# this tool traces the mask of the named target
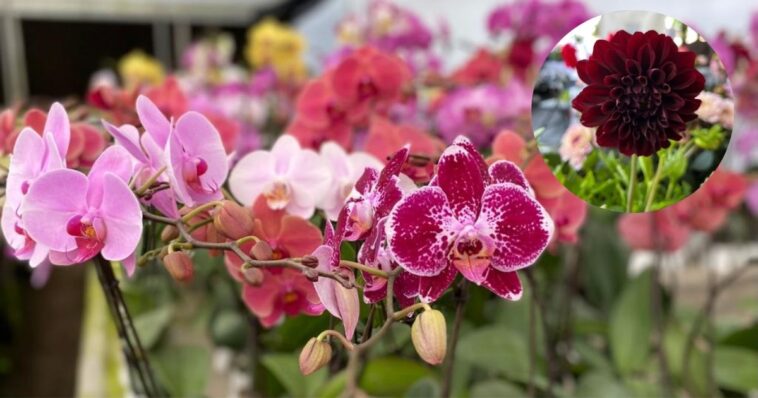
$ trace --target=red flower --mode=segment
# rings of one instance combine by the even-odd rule
[[[503,68],[502,61],[494,54],[484,49],[479,49],[472,58],[467,61],[464,65],[454,72],[452,79],[455,83],[463,85],[470,85],[472,86],[485,83],[491,83],[496,84],[500,82]]]
[[[682,207],[678,204],[655,212],[623,214],[619,220],[618,229],[620,234],[623,239],[631,248],[639,250],[654,250],[658,248],[665,251],[676,251],[686,243],[689,237],[690,230],[681,211]]]
[[[582,113],[581,123],[589,127],[597,127],[597,144],[604,147],[617,148],[623,154],[648,156],[670,145],[670,140],[680,140],[688,122],[697,118],[695,112],[701,104],[695,97],[704,89],[705,77],[694,68],[696,53],[689,51],[679,51],[672,38],[651,30],[645,33],[637,32],[630,34],[625,31],[618,31],[610,40],[598,40],[589,59],[577,62],[577,71],[581,80],[588,84],[572,102],[572,106]]]
[[[565,44],[561,49],[561,55],[564,61],[565,65],[571,68],[576,68],[578,60],[576,53],[576,49],[573,45],[569,44]]]
[[[357,113],[348,112],[348,106],[339,99],[332,87],[330,77],[327,75],[318,79],[309,81],[305,86],[297,99],[296,106],[297,111],[295,118],[287,129],[288,133],[296,137],[302,146],[307,148],[318,149],[324,141],[334,141],[346,148],[350,148],[352,140],[352,125],[362,116]]]
[[[387,159],[406,144],[410,145],[410,154],[424,156],[435,159],[444,151],[444,143],[437,138],[411,125],[396,125],[382,117],[376,117],[372,119],[368,135],[364,147],[366,151],[381,160]],[[424,165],[415,165],[408,161],[403,165],[402,173],[408,176],[417,183],[425,183],[431,179],[435,162],[431,161]]]
[[[714,232],[723,226],[729,213],[741,204],[745,196],[748,184],[746,179],[743,175],[718,168],[702,185],[697,191],[680,203],[685,202],[689,224],[695,229],[707,232]]]

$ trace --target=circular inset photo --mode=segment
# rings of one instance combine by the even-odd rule
[[[645,11],[622,11],[595,17],[578,26],[559,42],[541,68],[534,91],[532,107],[532,123],[541,154],[559,181],[575,194],[594,206],[621,212],[654,211],[676,203],[696,191],[718,166],[727,149],[733,127],[734,105],[725,69],[714,50],[697,31],[672,17]]]

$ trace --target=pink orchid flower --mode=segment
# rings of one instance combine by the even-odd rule
[[[532,265],[546,248],[553,234],[554,225],[547,212],[528,189],[527,179],[514,164],[506,161],[496,162],[487,169],[484,160],[467,139],[460,137],[441,155],[433,185],[422,188],[402,199],[393,209],[385,226],[390,253],[406,271],[419,276],[436,276],[453,267],[471,281],[487,288],[504,299],[519,300],[523,288],[515,271]]]
[[[166,148],[168,173],[171,185],[179,201],[191,207],[223,198],[221,188],[225,181],[229,170],[228,161],[222,140],[217,130],[206,117],[199,113],[191,111],[179,117],[169,136]]]
[[[230,192],[242,203],[253,203],[260,194],[264,196],[269,207],[276,210],[284,209],[289,213],[307,219],[313,215],[316,207],[329,188],[331,173],[324,161],[316,152],[308,149],[302,149],[296,139],[289,135],[282,135],[276,142],[270,151],[258,150],[245,155],[232,170],[229,180]]]
[[[381,169],[383,165],[381,161],[369,154],[364,152],[354,152],[348,155],[342,147],[336,143],[331,141],[323,144],[320,150],[320,155],[331,171],[332,176],[329,188],[318,207],[324,209],[330,221],[336,221],[342,208],[353,189],[356,182],[366,168]]]
[[[281,268],[262,269],[263,279],[259,287],[248,284],[243,285],[242,298],[247,307],[258,317],[262,325],[267,328],[273,327],[283,319],[285,315],[294,316],[299,314],[318,315],[324,312],[324,307],[320,302],[312,283],[299,271]]]
[[[5,193],[5,201],[2,213],[2,230],[6,241],[13,251],[16,257],[23,260],[29,260],[31,266],[35,267],[47,260],[49,250],[47,246],[39,243],[30,236],[26,227],[29,221],[22,218],[22,206],[26,201],[30,189],[40,177],[49,171],[66,168],[65,156],[67,152],[70,138],[70,127],[69,120],[64,108],[56,102],[50,109],[50,113],[41,129],[44,132],[42,136],[30,127],[26,127],[20,132],[14,146],[13,155],[10,161]]]
[[[729,213],[741,204],[745,197],[748,187],[747,179],[741,174],[719,168],[706,180],[698,190],[675,206],[686,206],[688,217],[686,221],[695,229],[707,232],[713,232],[719,229],[726,223]]]
[[[133,159],[135,164],[135,185],[139,187],[166,165],[166,159],[164,152],[171,130],[171,124],[152,101],[144,96],[138,96],[136,104],[137,114],[142,125],[145,129],[145,133],[141,135],[135,126],[127,124],[117,127],[103,120],[102,123],[105,128],[113,137],[117,145],[126,149]],[[146,204],[155,206],[162,213],[173,218],[177,218],[179,214],[176,204],[176,198],[173,190],[163,190],[141,200]],[[157,182],[169,183],[169,177],[163,172],[158,178]]]
[[[271,258],[256,258],[260,260],[291,258],[301,257],[311,253],[322,243],[322,236],[321,231],[307,220],[287,213],[283,210],[274,210],[268,207],[266,200],[263,196],[259,196],[251,210],[253,221],[253,228],[246,234],[255,236],[268,244],[271,249]],[[243,262],[235,253],[227,251],[225,255],[225,263],[230,274],[240,282],[245,281],[240,271]],[[255,243],[249,242],[241,246],[242,250],[249,253]],[[231,237],[238,239],[244,236]]]
[[[67,169],[51,171],[43,175],[31,186],[21,209],[21,213],[30,236],[36,241],[50,248],[50,262],[56,265],[67,265],[85,262],[99,253],[107,260],[122,261],[129,275],[133,273],[136,264],[134,254],[142,233],[142,215],[139,203],[127,184],[132,172],[131,160],[127,151],[119,147],[111,147],[100,156],[87,176],[78,171]]]
[[[621,216],[617,225],[619,233],[628,246],[637,250],[654,250],[658,249],[670,252],[676,251],[685,245],[689,238],[691,229],[686,220],[686,214],[682,213],[683,208],[680,201],[679,204],[665,208],[655,212],[625,214]]]
[[[343,321],[346,337],[351,340],[356,328],[360,312],[358,294],[356,289],[349,289],[332,279],[320,277],[313,284],[320,299],[326,309],[333,315]],[[336,235],[330,222],[327,221],[324,236],[324,243],[311,254],[318,259],[317,270],[325,272],[343,271],[340,274],[352,283],[355,279],[353,272],[340,266],[340,248],[343,232],[339,226]]]

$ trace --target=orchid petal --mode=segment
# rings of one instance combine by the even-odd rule
[[[491,183],[513,183],[525,189],[532,194],[534,194],[525,175],[517,165],[507,160],[500,160],[490,165],[488,172],[491,178]]]
[[[505,300],[516,301],[521,298],[523,291],[519,278],[516,272],[503,272],[493,268],[490,268],[487,277],[483,283],[485,287]]]
[[[404,199],[395,206],[390,215],[386,227],[386,234],[390,252],[397,261],[399,265],[411,273],[422,276],[431,276],[439,274],[448,264],[447,254],[455,234],[450,228],[453,221],[453,212],[449,206],[444,192],[438,187],[424,187]]]
[[[51,133],[54,139],[56,148],[61,158],[65,159],[67,153],[71,135],[69,118],[64,108],[60,103],[56,102],[50,108],[44,128],[41,134]]]
[[[477,161],[468,151],[459,146],[451,146],[444,151],[438,164],[437,184],[444,192],[454,212],[459,220],[475,220],[479,212],[484,185]]]
[[[171,129],[171,123],[152,101],[144,95],[140,95],[137,99],[136,104],[136,109],[139,119],[147,133],[152,136],[155,142],[162,148],[166,146]]]
[[[275,168],[276,161],[272,153],[260,150],[248,154],[238,161],[235,167],[231,172],[229,179],[229,184],[230,190],[234,197],[241,203],[252,205],[255,200],[264,190],[268,183],[276,179]]]
[[[62,169],[47,173],[38,178],[30,187],[21,209],[24,219],[24,225],[29,236],[36,241],[56,251],[69,251],[77,246],[74,238],[68,234],[66,229],[68,221],[74,216],[86,213],[86,194],[88,186],[88,181],[86,176],[76,170]]]
[[[458,273],[456,268],[451,265],[444,268],[438,275],[426,277],[418,277],[419,281],[418,294],[421,301],[428,303],[435,301],[447,290],[455,279]]]
[[[100,120],[102,124],[117,144],[124,148],[138,161],[142,163],[148,164],[149,161],[140,144],[140,138],[139,131],[133,126],[127,124],[117,127],[104,120]]]
[[[482,210],[477,224],[484,223],[489,231],[489,237],[495,242],[491,260],[491,266],[503,272],[508,272],[529,266],[538,258],[547,246],[552,236],[554,228],[553,222],[544,208],[522,188],[514,184],[505,183],[487,186],[482,201]]]
[[[106,228],[106,235],[101,255],[108,260],[117,261],[123,260],[135,251],[142,234],[142,215],[138,200],[123,180],[111,173],[105,173],[103,180],[103,189],[102,204],[100,209]]]
[[[102,199],[103,193],[103,181],[105,173],[112,173],[127,184],[132,175],[133,170],[131,157],[128,151],[122,147],[118,146],[111,146],[103,152],[93,165],[88,176],[89,182],[89,189],[87,193],[87,201],[91,206],[98,207]]]

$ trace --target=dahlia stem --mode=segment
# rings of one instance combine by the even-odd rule
[[[627,195],[626,212],[633,212],[633,203],[636,186],[637,180],[637,154],[631,156],[630,163],[629,182],[627,188]]]
[[[663,155],[658,158],[657,168],[647,192],[646,204],[644,210],[646,212],[652,210],[652,206],[655,198],[662,174],[664,166],[665,160],[665,155]]]

